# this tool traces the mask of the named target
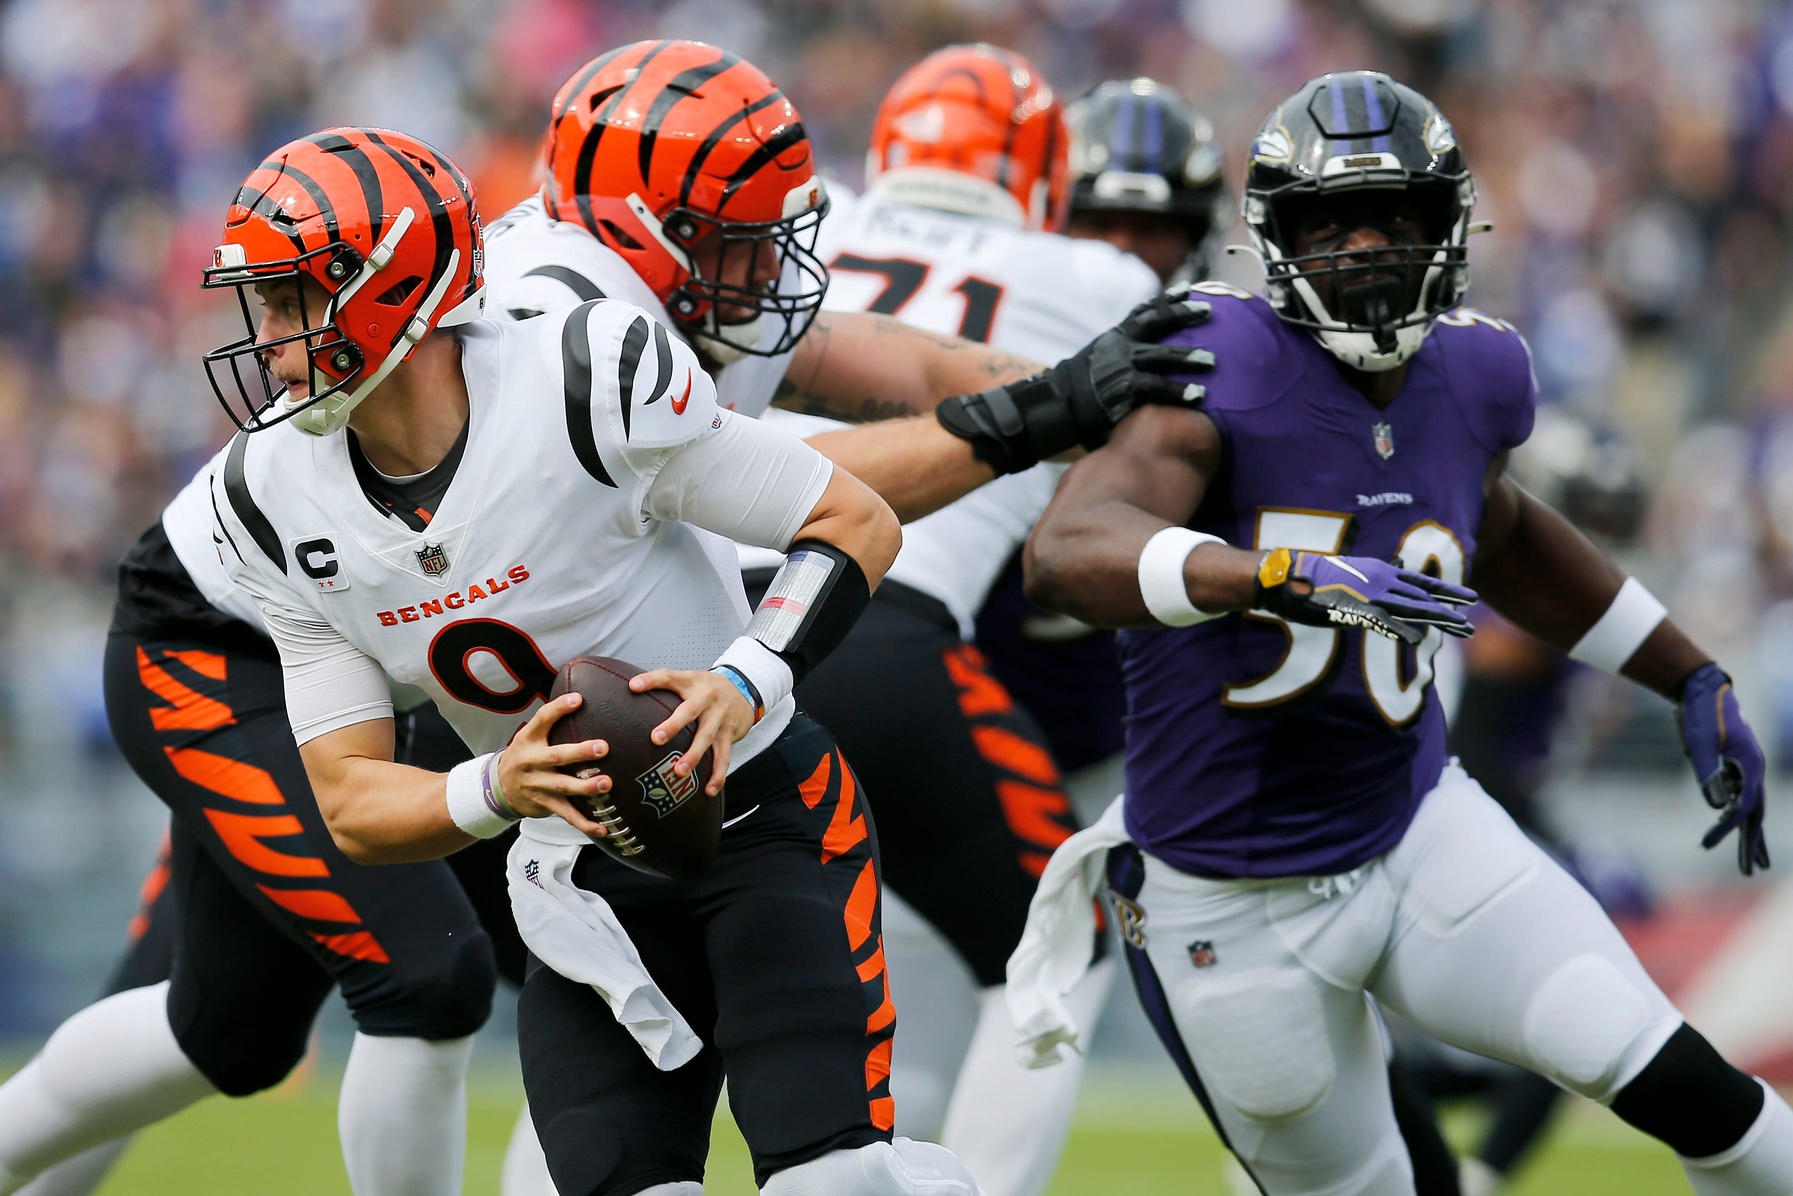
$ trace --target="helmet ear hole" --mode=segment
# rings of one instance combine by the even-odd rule
[[[642,252],[645,248],[640,241],[609,219],[600,218],[599,222],[608,236],[612,238],[623,247],[633,251]]]
[[[413,275],[398,282],[375,298],[375,302],[381,305],[397,307],[402,305],[417,288],[422,284],[423,280],[420,276]]]

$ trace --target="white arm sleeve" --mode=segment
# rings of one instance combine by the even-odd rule
[[[750,418],[723,411],[719,431],[678,450],[661,466],[647,493],[642,513],[663,521],[684,521],[737,541],[784,551],[812,513],[832,477],[833,463],[804,441]]]
[[[346,640],[329,623],[263,602],[260,611],[282,659],[286,706],[295,741],[300,745],[331,731],[363,722],[393,717],[393,704],[387,677],[379,664]]]

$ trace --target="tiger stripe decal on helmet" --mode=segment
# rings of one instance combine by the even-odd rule
[[[326,434],[345,425],[354,406],[366,398],[433,328],[472,320],[483,312],[483,237],[470,182],[452,160],[416,138],[387,130],[344,127],[314,133],[281,147],[250,172],[226,216],[224,237],[202,279],[206,288],[235,290],[247,335],[204,355],[215,394],[240,429],[252,432],[292,418],[309,433]],[[283,283],[298,284],[299,330],[258,341],[258,321],[249,304],[249,290]],[[281,381],[270,373],[267,351],[297,340],[307,344],[308,380]],[[323,289],[322,311],[306,299],[307,279]]]
[[[555,98],[545,142],[544,208],[552,219],[578,224],[624,259],[711,356],[726,362],[746,353],[777,355],[789,351],[811,322],[825,290],[826,270],[814,254],[814,239],[827,205],[806,131],[794,107],[770,79],[739,56],[700,42],[662,39],[634,43],[597,58],[574,73]]]

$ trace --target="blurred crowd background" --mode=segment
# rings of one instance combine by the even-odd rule
[[[857,188],[873,110],[896,74],[941,43],[983,39],[1024,51],[1066,97],[1107,78],[1147,74],[1173,85],[1214,122],[1236,183],[1252,133],[1273,103],[1324,70],[1378,66],[1429,92],[1456,124],[1495,231],[1475,242],[1473,302],[1528,332],[1544,397],[1591,420],[1630,452],[1649,491],[1647,520],[1629,563],[1739,676],[1740,692],[1779,756],[1793,759],[1793,303],[1787,277],[1793,184],[1793,6],[1744,0],[410,0],[12,0],[0,7],[0,1032],[34,1032],[81,997],[116,947],[164,814],[119,764],[104,723],[99,662],[117,558],[230,431],[198,364],[201,352],[234,336],[236,316],[197,288],[224,209],[248,168],[284,140],[336,122],[401,127],[454,153],[473,177],[488,221],[531,190],[548,99],[573,67],[604,49],[651,34],[701,37],[753,58],[797,103],[830,175]],[[1566,765],[1594,778],[1649,773],[1695,804],[1665,705],[1595,682],[1581,695]],[[1256,268],[1235,257],[1226,276],[1251,286]]]

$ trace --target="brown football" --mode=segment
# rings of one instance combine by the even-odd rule
[[[709,753],[689,777],[679,778],[671,768],[689,748],[693,730],[684,728],[665,745],[654,745],[649,733],[677,708],[680,698],[670,691],[632,692],[628,680],[646,670],[613,658],[580,656],[561,667],[550,697],[577,691],[584,699],[581,706],[551,727],[550,741],[557,744],[603,738],[610,750],[600,761],[563,769],[581,775],[610,775],[613,788],[606,794],[586,800],[588,816],[608,827],[610,834],[593,841],[616,859],[640,871],[668,879],[689,880],[703,874],[719,850],[724,794],[711,797],[703,791],[711,773]]]

